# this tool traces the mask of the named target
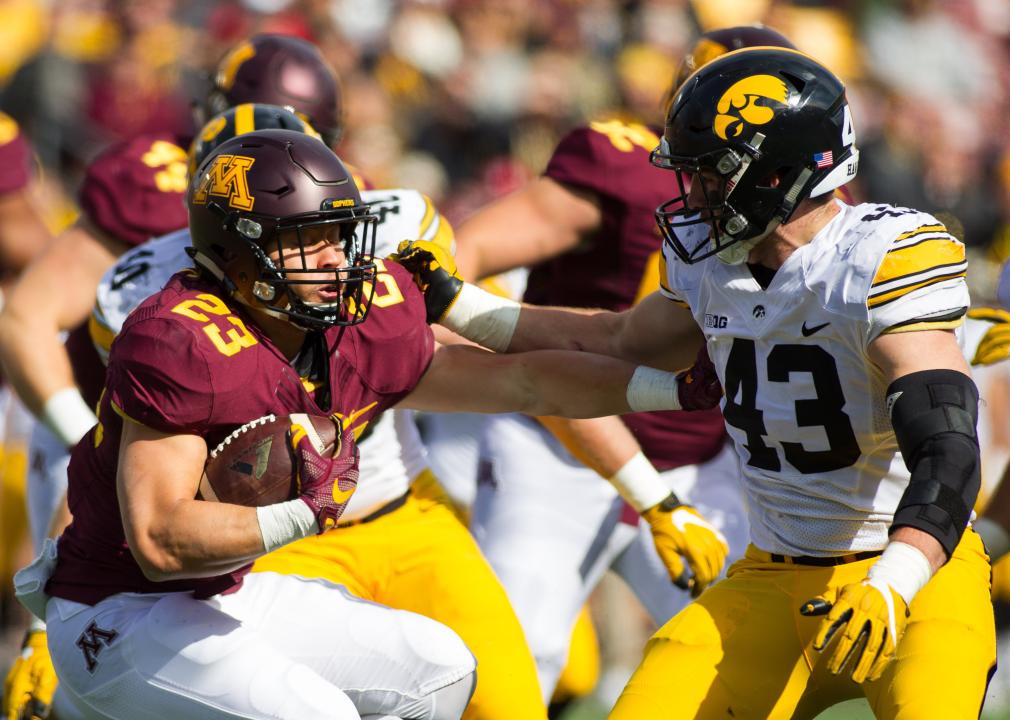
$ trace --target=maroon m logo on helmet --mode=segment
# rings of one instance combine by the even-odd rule
[[[251,212],[255,199],[250,193],[247,173],[256,160],[251,157],[225,154],[215,156],[211,165],[205,170],[193,197],[193,203],[204,205],[208,202],[208,196],[225,197],[230,208]]]

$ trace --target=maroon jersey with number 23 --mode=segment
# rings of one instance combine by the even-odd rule
[[[193,591],[199,598],[236,589],[248,568],[217,577],[156,582],[146,579],[126,543],[116,491],[116,475],[124,416],[163,433],[200,435],[212,448],[240,425],[267,414],[283,415],[298,412],[343,418],[349,428],[360,432],[371,419],[409,394],[426,370],[433,354],[432,333],[426,324],[423,299],[407,272],[397,264],[388,261],[379,277],[371,311],[365,323],[344,329],[332,328],[325,333],[329,346],[340,343],[329,359],[331,398],[329,406],[320,408],[291,364],[249,318],[242,306],[224,296],[219,286],[191,270],[175,274],[163,289],[139,306],[129,317],[111,349],[106,386],[99,409],[99,423],[74,450],[69,470],[69,502],[74,521],[59,540],[58,566],[48,585],[49,594],[93,605],[113,593]]]

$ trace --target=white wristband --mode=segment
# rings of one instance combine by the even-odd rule
[[[932,578],[932,569],[928,559],[920,550],[910,544],[898,541],[893,541],[888,544],[879,560],[869,569],[868,578],[872,585],[875,581],[885,583],[891,587],[910,605],[915,595]]]
[[[318,532],[318,526],[314,513],[304,501],[297,499],[255,508],[265,551],[270,552],[275,549]]]
[[[670,489],[661,479],[658,472],[642,452],[638,452],[608,480],[625,500],[639,513],[660,503],[670,495]]]
[[[655,369],[644,366],[638,366],[628,384],[626,396],[629,407],[634,411],[639,412],[665,410],[681,410],[678,393],[678,382],[676,374]]]
[[[467,282],[441,321],[442,325],[469,340],[497,352],[507,351],[518,323],[521,305],[515,301],[497,296]]]
[[[979,534],[988,552],[992,563],[994,564],[1010,551],[1010,534],[998,523],[988,517],[981,517],[973,523],[974,530]]]
[[[98,421],[93,411],[84,400],[79,391],[76,387],[68,387],[55,393],[45,401],[41,418],[44,423],[63,443],[69,447],[75,446],[80,440]]]

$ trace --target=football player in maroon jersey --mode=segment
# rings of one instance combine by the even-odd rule
[[[325,459],[303,440],[293,447],[300,496],[260,509],[194,500],[209,447],[255,416],[301,412],[368,421],[389,407],[490,412],[510,410],[581,416],[646,408],[710,407],[720,390],[702,368],[686,379],[583,353],[552,352],[501,357],[469,346],[436,347],[426,322],[426,302],[405,270],[390,262],[381,271],[368,246],[375,223],[344,166],[320,141],[295,131],[253,132],[224,143],[200,166],[189,190],[189,214],[196,270],[183,271],[131,314],[112,348],[98,424],[75,449],[70,467],[71,526],[17,580],[23,602],[48,620],[50,649],[63,688],[74,703],[114,718],[134,718],[141,706],[154,717],[395,717],[439,720],[460,717],[474,686],[472,655],[450,630],[426,618],[355,599],[330,583],[265,572],[246,576],[251,559],[281,545],[333,527],[357,482],[353,433],[345,431],[338,456]],[[670,543],[684,542],[671,521]]]
[[[106,150],[91,163],[79,190],[82,218],[35,261],[15,290],[8,294],[0,322],[0,358],[19,397],[46,426],[33,429],[28,493],[30,525],[37,550],[47,531],[59,531],[69,520],[64,495],[68,451],[97,420],[93,410],[104,381],[105,368],[94,347],[85,322],[92,307],[99,278],[126,249],[185,225],[186,154],[173,137],[143,135]],[[286,106],[314,122],[331,142],[339,136],[341,103],[336,75],[314,46],[303,40],[276,35],[258,35],[236,46],[220,63],[207,104],[212,108],[224,104],[262,101]],[[18,690],[4,693],[3,709],[26,704],[39,718],[46,718],[55,682],[45,652],[45,636],[36,622],[24,642],[37,650],[11,668],[4,686]],[[22,254],[34,244],[24,241],[30,228],[25,202],[0,198],[0,262],[7,247]],[[0,145],[0,189],[21,187],[27,180],[30,159],[22,136],[16,133],[11,142]],[[6,243],[8,219],[18,232],[17,243]],[[0,140],[5,126],[0,117]],[[64,348],[63,332],[69,332]]]
[[[486,444],[495,482],[481,485],[480,512],[475,516],[482,547],[508,591],[539,665],[542,690],[548,698],[568,653],[568,633],[582,604],[608,566],[626,579],[657,623],[663,623],[690,599],[673,588],[652,550],[648,533],[637,535],[638,513],[619,511],[617,494],[603,483],[592,483],[593,473],[625,483],[654,482],[658,470],[665,484],[719,523],[736,557],[746,548],[747,530],[732,452],[726,445],[722,417],[715,409],[702,413],[646,413],[586,421],[549,418],[541,420],[546,430],[524,416],[500,416],[487,419]],[[661,241],[653,211],[669,197],[669,175],[649,164],[649,153],[659,144],[660,128],[615,119],[577,128],[564,137],[555,150],[542,177],[470,217],[458,230],[456,260],[462,277],[478,279],[523,266],[531,267],[524,298],[527,303],[624,311],[658,288]],[[700,36],[683,62],[670,94],[695,70],[716,57],[738,48],[762,45],[794,47],[783,35],[765,26],[739,26],[710,31]],[[538,590],[549,578],[554,591],[547,599]],[[697,347],[702,335],[695,330],[685,345]],[[516,550],[525,546],[544,548],[533,555]],[[698,591],[715,578],[699,578]],[[547,472],[553,482],[540,481]]]

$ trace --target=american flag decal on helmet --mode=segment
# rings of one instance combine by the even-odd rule
[[[814,154],[813,158],[818,169],[833,166],[833,152],[829,150],[821,153]]]

